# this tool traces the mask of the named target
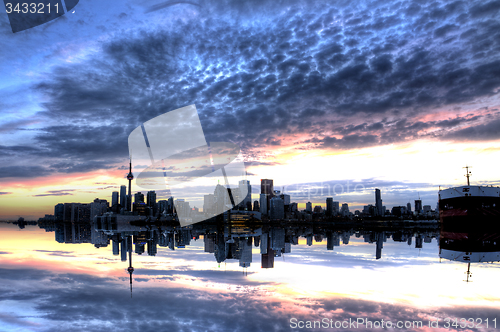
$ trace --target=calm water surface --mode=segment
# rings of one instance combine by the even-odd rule
[[[14,224],[0,223],[0,307],[0,331],[315,331],[340,330],[398,330],[397,323],[405,330],[423,331],[452,330],[497,330],[494,319],[500,319],[499,263],[472,263],[470,282],[466,282],[468,263],[440,259],[439,251],[440,228],[430,226],[426,228],[313,227],[309,225],[282,226],[250,225],[196,225],[191,229],[181,229],[165,226],[140,226],[123,223],[112,225],[50,223],[20,227]],[[457,320],[458,325],[445,321],[448,317]],[[474,319],[465,323],[459,318]]]

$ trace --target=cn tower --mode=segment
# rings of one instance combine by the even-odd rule
[[[128,190],[127,209],[129,211],[131,211],[132,204],[131,201],[131,183],[134,178],[132,171],[131,159],[130,157],[129,168],[129,172],[127,176],[127,178],[129,182]]]

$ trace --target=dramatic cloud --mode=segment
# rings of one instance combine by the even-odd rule
[[[433,2],[390,7],[383,2],[361,2],[357,5],[324,6],[319,3],[301,3],[300,7],[287,7],[259,19],[250,12],[279,8],[276,4],[258,3],[245,15],[248,6],[228,1],[228,12],[235,11],[253,24],[244,25],[218,10],[220,3],[207,2],[202,6],[218,18],[181,22],[174,28],[158,28],[116,36],[103,44],[102,51],[80,64],[67,65],[53,70],[51,77],[38,84],[35,88],[48,97],[43,114],[72,125],[45,128],[36,138],[49,155],[88,160],[88,165],[62,167],[59,171],[68,172],[104,167],[103,157],[113,158],[126,155],[126,137],[132,128],[164,112],[193,103],[197,105],[208,141],[228,140],[238,142],[249,154],[254,148],[286,145],[290,133],[306,135],[319,148],[347,149],[399,142],[420,138],[420,132],[435,126],[450,128],[451,124],[411,121],[419,114],[428,113],[436,109],[495,95],[500,84],[500,61],[498,57],[500,25],[496,19],[496,2],[486,4]],[[376,120],[380,115],[407,121],[406,125],[398,126]],[[349,124],[360,116],[367,118],[364,126]],[[74,119],[85,119],[86,126],[79,125]],[[336,131],[339,123],[346,123],[343,131]],[[171,6],[181,2],[167,2],[160,6]]]

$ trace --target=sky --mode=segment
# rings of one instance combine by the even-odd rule
[[[292,192],[292,201],[325,204],[327,194],[318,192],[317,187],[339,188],[329,196],[355,209],[374,202],[374,188],[380,188],[387,208],[412,202],[420,196],[424,203],[436,207],[438,188],[465,184],[463,165],[472,165],[472,184],[499,185],[495,162],[500,156],[500,113],[499,109],[500,67],[500,1],[235,1],[113,1],[81,0],[73,11],[47,24],[13,34],[6,13],[0,16],[0,219],[35,218],[51,213],[58,202],[89,202],[97,197],[111,200],[111,193],[125,183],[128,159],[127,137],[138,125],[166,112],[195,103],[207,142],[232,142],[240,146],[256,199],[261,178],[274,179],[275,186]],[[347,183],[361,185],[349,193]]]

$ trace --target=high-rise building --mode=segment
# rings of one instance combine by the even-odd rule
[[[241,206],[244,206],[242,207],[247,208],[249,203],[250,204],[252,203],[251,196],[251,186],[249,181],[247,180],[240,180],[239,183],[239,188],[241,196],[245,191],[247,192],[244,198],[242,197],[243,199],[241,203]]]
[[[153,208],[156,204],[156,198],[157,200],[156,192],[154,191],[148,191],[147,194],[147,200],[146,202],[149,207]]]
[[[273,181],[272,179],[261,179],[261,194],[272,195],[274,194]]]
[[[407,213],[411,214],[411,204],[409,201],[407,204]]]
[[[265,194],[267,198],[267,207],[270,207],[270,199],[274,197],[274,191],[273,180],[271,179],[261,179],[261,194]]]
[[[64,215],[64,204],[60,203],[56,205],[55,204],[54,211],[54,216],[56,221],[63,221]]]
[[[273,197],[270,201],[270,210],[269,208],[270,219],[276,220],[280,219],[284,219],[284,203],[282,199],[278,197]]]
[[[105,213],[107,212],[108,206],[108,202],[105,200],[101,200],[97,198],[91,203],[90,204],[90,217],[91,221],[95,216],[100,216]]]
[[[418,214],[422,213],[422,202],[419,198],[418,200],[415,200],[415,204],[414,205],[415,209],[415,213]]]
[[[267,203],[267,195],[265,194],[260,194],[260,211],[262,215],[266,215],[268,214]]]
[[[375,189],[375,212],[376,216],[383,216],[382,205],[381,193],[380,189]]]
[[[256,212],[260,211],[259,201],[255,200],[253,206],[253,211],[258,211]]]
[[[168,213],[168,201],[166,200],[162,200],[158,201],[158,209],[160,214],[165,213],[163,212]]]
[[[127,187],[124,185],[123,184],[120,188],[120,203],[121,207],[127,209],[127,193],[126,195]]]
[[[348,205],[347,203],[343,203],[341,209],[341,215],[344,216],[348,216],[349,214],[349,210]]]
[[[144,194],[140,193],[142,192],[137,192],[134,196],[134,203],[142,203],[140,202],[144,203]]]
[[[312,212],[312,204],[311,202],[307,202],[306,205],[306,212]]]
[[[333,198],[331,197],[327,197],[326,200],[326,215],[328,216],[332,216],[333,214]]]
[[[340,212],[340,206],[338,201],[334,201],[332,202],[333,206],[333,213],[334,215],[338,215]]]
[[[119,203],[119,193],[117,191],[113,191],[115,192],[112,192],[112,207],[114,207],[118,205]]]
[[[152,211],[153,215],[156,215],[157,211],[157,205],[156,198],[157,200],[156,192],[154,191],[148,191],[147,194],[147,199],[146,203]]]
[[[213,215],[215,212],[215,195],[213,194],[207,194],[209,195],[204,195],[204,199],[203,212],[206,214]]]

